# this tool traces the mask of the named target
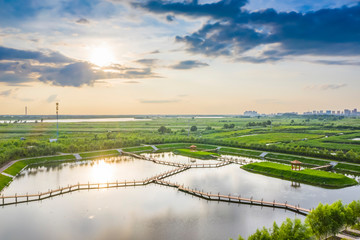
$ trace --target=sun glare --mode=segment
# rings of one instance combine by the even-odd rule
[[[113,170],[110,164],[109,164],[102,160],[100,160],[94,164],[93,169],[92,167],[91,180],[94,182],[100,182],[104,183],[108,181],[113,175]]]
[[[101,46],[100,46],[92,48],[90,57],[90,61],[94,64],[100,67],[107,66],[114,62],[114,56],[111,50],[108,46],[104,45],[103,45]]]

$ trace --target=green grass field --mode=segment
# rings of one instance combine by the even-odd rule
[[[7,185],[12,181],[12,178],[7,176],[5,176],[1,174],[0,175],[0,191]]]
[[[216,153],[211,152],[197,151],[193,151],[189,149],[177,149],[173,151],[176,154],[185,156],[200,159],[212,159],[217,157],[215,156],[220,156]]]
[[[342,170],[356,172],[360,173],[360,165],[352,165],[344,163],[338,163],[335,167],[334,169],[337,170]]]
[[[298,156],[285,155],[279,154],[270,153],[265,156],[265,159],[270,160],[276,159],[277,160],[283,160],[289,162],[296,160],[300,161],[303,163],[311,165],[326,165],[330,164],[330,161],[323,160],[317,159],[309,158]]]
[[[139,147],[138,151],[153,151],[149,148],[142,148],[143,144],[155,145],[162,150],[175,147],[174,142],[180,148],[188,148],[187,143],[193,143],[201,149],[211,149],[214,145],[226,147],[234,147],[248,150],[237,151],[228,149],[222,153],[231,152],[255,157],[262,152],[278,152],[290,154],[312,156],[312,157],[360,163],[360,141],[351,140],[360,136],[360,118],[338,118],[322,116],[314,117],[301,116],[285,117],[271,117],[249,118],[227,116],[222,118],[170,117],[161,117],[150,116],[148,121],[60,123],[60,131],[58,143],[49,143],[49,138],[56,137],[56,123],[12,123],[0,124],[0,165],[16,159],[46,155],[54,155],[60,152],[65,153],[73,153],[121,148],[126,149],[130,147]],[[161,125],[171,129],[171,133],[161,134],[157,131]],[[233,129],[225,129],[224,124],[235,124]],[[261,125],[264,121],[271,121],[271,126],[265,126]],[[188,131],[191,126],[197,126],[198,131]],[[343,151],[344,156],[337,156],[339,150]],[[259,124],[255,126],[248,126],[249,123]],[[19,140],[22,136],[27,140]],[[351,150],[352,154],[345,155]]]
[[[13,176],[16,176],[22,169],[31,164],[35,164],[51,162],[57,161],[70,160],[75,160],[75,157],[72,155],[59,155],[61,156],[46,157],[29,159],[25,160],[19,161],[15,163],[4,171],[4,172]]]
[[[276,163],[268,162],[259,162],[257,163],[253,163],[242,166],[243,169],[253,172],[285,179],[295,181],[307,183],[314,185],[333,188],[341,188],[358,184],[359,183],[355,180],[347,177],[341,174],[334,173],[317,170],[308,169],[304,169],[300,171],[295,171],[291,170],[291,166]]]
[[[91,152],[85,153],[80,153],[80,156],[84,158],[88,158],[97,157],[108,155],[119,155],[119,152],[116,150],[108,150],[104,151]]]

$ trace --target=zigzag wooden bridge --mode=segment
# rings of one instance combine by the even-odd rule
[[[110,183],[93,183],[70,185],[43,193],[20,195],[15,194],[14,196],[0,196],[0,206],[2,206],[39,201],[57,196],[77,191],[85,190],[100,189],[126,187],[131,187],[142,186],[154,183],[176,188],[180,191],[210,201],[219,201],[231,203],[256,205],[264,207],[281,208],[304,215],[306,215],[311,211],[308,209],[300,208],[300,206],[296,206],[285,203],[271,202],[260,200],[256,200],[252,198],[243,198],[240,196],[224,195],[207,193],[199,190],[187,188],[182,185],[162,180],[163,179],[187,170],[191,168],[217,168],[234,163],[237,164],[243,164],[243,162],[235,161],[235,160],[223,158],[218,164],[187,164],[162,161],[131,153],[123,152],[126,154],[140,159],[154,162],[154,163],[172,166],[176,166],[177,168],[154,176],[141,181],[126,181],[120,182],[118,181]]]

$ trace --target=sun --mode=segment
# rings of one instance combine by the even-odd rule
[[[114,62],[114,57],[113,53],[110,48],[106,45],[102,45],[100,46],[94,47],[91,49],[90,60],[92,63],[100,67],[108,66],[109,65]]]

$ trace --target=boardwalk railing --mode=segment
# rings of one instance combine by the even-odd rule
[[[167,186],[174,187],[183,192],[202,198],[211,201],[220,201],[232,203],[236,203],[256,205],[267,207],[278,208],[286,209],[303,215],[307,215],[310,211],[309,209],[302,208],[298,205],[299,206],[292,205],[285,203],[279,203],[275,201],[271,202],[260,200],[256,200],[252,198],[244,198],[240,196],[224,195],[219,194],[221,193],[215,194],[207,193],[199,190],[187,188],[182,185],[177,184],[162,180],[155,181],[159,184]]]

